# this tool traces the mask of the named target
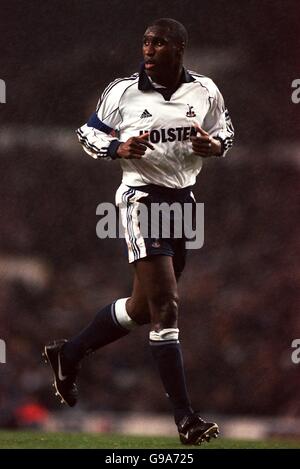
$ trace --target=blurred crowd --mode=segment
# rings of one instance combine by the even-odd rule
[[[7,83],[7,103],[0,108],[0,336],[7,344],[7,364],[0,363],[0,426],[38,425],[60,406],[52,393],[50,372],[41,359],[42,346],[50,340],[72,336],[101,308],[115,299],[130,295],[132,275],[121,240],[99,240],[96,236],[96,207],[101,202],[112,202],[121,177],[117,162],[96,161],[84,155],[76,141],[74,130],[84,123],[94,109],[100,93],[107,84],[118,76],[127,76],[137,70],[141,56],[141,38],[148,21],[158,17],[174,17],[185,23],[190,35],[187,66],[214,79],[222,91],[236,129],[237,145],[226,159],[206,161],[194,191],[198,201],[205,203],[205,244],[201,250],[189,252],[187,266],[180,283],[180,329],[189,386],[195,408],[203,411],[233,414],[300,415],[299,394],[300,367],[291,362],[291,341],[300,336],[299,198],[299,108],[291,102],[291,83],[297,76],[295,52],[299,43],[297,1],[283,9],[281,0],[273,0],[271,9],[267,3],[254,0],[241,6],[241,2],[203,2],[191,11],[190,0],[177,0],[128,2],[96,0],[85,2],[26,2],[12,0],[1,8],[1,35],[4,46],[1,52],[1,78]],[[85,360],[80,375],[80,410],[94,410],[167,412],[169,408],[149,352],[147,325]],[[132,10],[138,19],[132,28]]]

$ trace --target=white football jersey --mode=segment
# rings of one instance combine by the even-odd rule
[[[122,182],[129,186],[141,186],[147,184],[152,184],[174,188],[182,188],[194,185],[196,178],[202,167],[202,159],[193,152],[190,137],[196,134],[195,126],[200,126],[212,136],[219,139],[222,145],[222,157],[233,144],[234,131],[228,112],[225,108],[223,98],[217,87],[211,79],[183,69],[180,86],[173,92],[154,84],[149,78],[144,70],[129,77],[115,80],[104,91],[99,101],[96,112],[92,115],[88,122],[77,130],[78,137],[85,151],[94,158],[117,158],[116,152],[120,142],[124,142],[131,137],[149,133],[148,139],[154,147],[154,151],[147,147],[145,155],[140,159],[119,159],[123,172]]]

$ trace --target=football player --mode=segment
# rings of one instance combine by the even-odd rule
[[[179,340],[178,317],[179,301],[177,283],[185,264],[186,248],[185,237],[144,237],[137,219],[138,206],[143,203],[150,209],[153,204],[162,203],[195,204],[192,188],[205,158],[224,157],[233,142],[233,128],[220,91],[211,79],[188,70],[183,65],[183,57],[188,38],[185,26],[172,19],[164,18],[155,21],[147,27],[143,37],[143,64],[139,72],[129,77],[115,80],[107,86],[100,99],[95,112],[84,126],[77,130],[78,139],[86,152],[94,158],[117,160],[121,165],[123,172],[122,182],[116,193],[116,201],[123,222],[128,251],[128,258],[134,269],[133,289],[130,297],[116,299],[100,311],[89,325],[76,336],[66,341],[55,341],[45,347],[45,354],[53,369],[56,392],[67,405],[74,406],[77,400],[76,378],[80,361],[88,354],[126,335],[133,329],[143,324],[150,324],[149,341],[152,354],[157,365],[162,382],[173,409],[174,417],[182,443],[196,445],[217,435],[219,431],[216,423],[204,421],[198,413],[194,411],[187,390],[182,353]]]

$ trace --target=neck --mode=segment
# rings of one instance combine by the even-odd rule
[[[167,73],[163,74],[163,73],[151,76],[151,78],[154,82],[167,88],[176,88],[180,81],[181,76],[183,68],[181,64],[177,69],[171,72],[169,70]]]

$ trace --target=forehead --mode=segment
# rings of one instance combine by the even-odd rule
[[[164,27],[158,26],[151,26],[147,28],[144,34],[144,37],[161,38],[162,38],[168,41],[171,41],[172,39],[169,32],[169,29]]]

